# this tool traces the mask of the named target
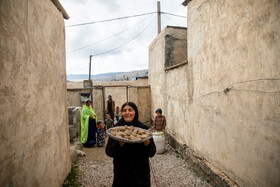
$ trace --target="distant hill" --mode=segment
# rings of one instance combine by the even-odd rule
[[[114,72],[101,74],[93,75],[91,77],[92,80],[99,81],[116,81],[131,80],[135,79],[137,77],[144,76],[148,76],[148,70],[137,70],[139,71],[123,72]],[[67,81],[72,81],[74,82],[86,80],[89,78],[88,74],[68,74],[67,77]]]

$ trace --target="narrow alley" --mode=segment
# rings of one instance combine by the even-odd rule
[[[102,125],[108,129],[118,121],[117,126],[134,126],[129,131],[119,132],[117,138],[124,138],[129,141],[145,141],[142,145],[127,145],[116,154],[108,154],[116,158],[115,171],[120,187],[127,183],[158,187],[192,187],[196,186],[239,187],[280,187],[280,32],[280,0],[197,0],[153,1],[149,0],[135,1],[124,0],[120,1],[32,0],[0,0],[0,127],[0,187],[46,187],[111,187],[114,179],[113,159],[107,156],[103,147],[84,148],[96,143],[96,138],[103,140],[101,133]],[[161,131],[162,142],[167,143],[164,154],[157,154],[148,160],[148,156],[156,151],[153,143],[148,147],[148,139],[156,134],[131,130],[135,127],[152,131]]]
[[[181,159],[179,155],[175,153],[173,149],[168,145],[164,154],[157,154],[152,158],[150,160],[157,180],[160,187],[170,187],[174,186],[178,187],[187,186],[189,187],[196,186],[202,187],[211,186],[209,183],[191,169],[188,164]],[[113,159],[109,157],[105,154],[105,147],[94,147],[92,148],[83,148],[83,150],[87,155],[83,157],[79,157],[75,165],[79,170],[81,174],[77,181],[83,186],[102,187],[112,186],[113,178]],[[151,186],[155,187],[156,185],[152,170],[151,171]]]

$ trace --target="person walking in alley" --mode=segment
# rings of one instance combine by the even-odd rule
[[[110,95],[108,95],[107,106],[107,113],[110,113],[111,118],[114,122],[115,105],[115,102],[112,100],[112,96]]]
[[[150,187],[150,176],[149,157],[153,157],[156,152],[156,148],[154,143],[153,138],[147,140],[143,143],[123,143],[125,142],[115,140],[109,137],[107,145],[105,151],[108,156],[113,158],[114,172],[113,187],[126,187],[130,186],[137,187]],[[137,106],[132,102],[127,102],[122,105],[121,109],[122,117],[116,125],[117,126],[132,126],[144,129],[148,129],[149,128],[138,120],[139,116]]]
[[[97,130],[96,125],[97,117],[91,106],[90,101],[91,100],[87,100],[85,104],[83,106],[81,117],[81,141],[85,147],[93,147],[96,142],[96,132]]]
[[[166,120],[164,115],[162,115],[162,111],[160,108],[155,111],[156,115],[153,123],[153,130],[156,131],[160,131],[165,132],[166,124]]]

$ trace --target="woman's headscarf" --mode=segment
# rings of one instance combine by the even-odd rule
[[[121,126],[124,125],[132,126],[130,125],[136,126],[140,126],[137,124],[142,122],[139,122],[138,117],[139,119],[138,109],[135,103],[131,102],[127,102],[123,104],[121,108],[121,110],[122,112],[125,106],[129,106],[133,108],[135,110],[135,114],[134,119],[130,122],[126,122],[123,117],[121,118],[117,124]]]

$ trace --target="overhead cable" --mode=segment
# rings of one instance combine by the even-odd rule
[[[79,64],[73,68],[69,70],[67,70],[67,73],[71,72],[79,68],[83,65],[86,65],[86,63],[82,63],[84,64]]]
[[[67,53],[66,51],[67,55],[69,54],[80,50],[86,48],[100,43],[114,37],[126,31],[132,27],[130,26],[127,27],[123,30],[112,35],[106,38],[100,40],[94,43],[90,44],[87,45],[82,47],[67,51]],[[152,15],[146,18],[141,20],[135,24],[133,26],[138,24],[150,18]]]
[[[155,19],[156,17],[150,22],[149,23],[140,33],[139,33],[132,39],[121,45],[117,47],[110,50],[95,54],[93,54],[93,56],[97,56],[105,54],[119,49],[123,47],[136,39],[150,26]],[[70,70],[67,71],[68,73],[73,71],[77,69],[82,65],[85,63],[82,63],[75,67]]]
[[[64,27],[70,28],[68,27],[73,27],[86,25],[99,23],[112,21],[124,19],[136,17],[148,15],[152,14],[156,14],[159,12],[148,12],[150,13],[146,13],[135,15],[127,16],[115,18],[103,20],[95,21],[91,22],[87,22],[83,23],[70,25]],[[169,15],[183,18],[188,18],[185,16],[183,16],[175,14],[164,12],[160,12],[161,14],[165,14]]]
[[[165,12],[161,12],[162,14],[166,14],[169,15],[183,18],[188,18],[185,16],[183,16],[170,13]]]
[[[124,46],[138,38],[151,24],[155,19],[153,19],[143,30],[132,39],[125,43],[117,47],[107,51],[95,54],[92,56],[97,56],[105,54],[116,50],[119,49]]]
[[[251,92],[267,94],[280,94],[280,90],[271,91],[261,90],[243,89],[237,89],[233,88],[234,86],[234,85],[247,83],[259,81],[279,81],[280,79],[280,78],[258,78],[260,79],[256,79],[236,82],[230,84],[229,86],[222,90],[218,91],[213,91],[206,94],[201,95],[197,97],[188,99],[179,99],[176,97],[174,97],[171,95],[164,93],[162,94],[169,98],[171,98],[175,100],[178,100],[182,102],[186,102],[198,100],[207,96],[214,94],[226,94],[230,91],[243,92]]]
[[[121,17],[109,19],[96,21],[92,22],[89,22],[77,24],[66,26],[67,27],[72,27],[85,25],[98,23],[112,21],[124,19],[135,17],[143,16],[158,13],[156,12],[149,12],[151,13],[146,13],[135,15]]]
[[[176,23],[175,22],[175,21],[168,17],[170,16],[166,15],[162,16],[165,18],[166,18],[174,24],[176,25],[180,25]]]

